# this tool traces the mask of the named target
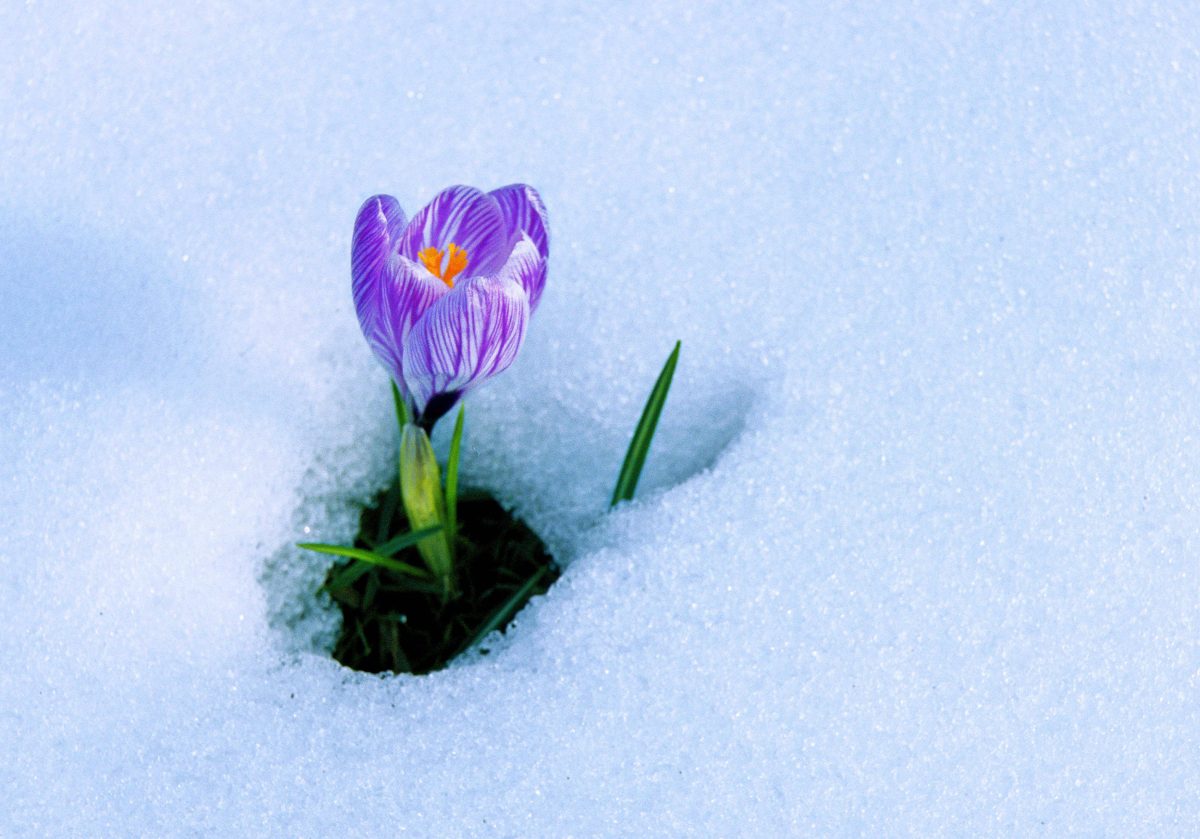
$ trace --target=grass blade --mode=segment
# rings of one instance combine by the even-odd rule
[[[548,570],[548,565],[539,569],[492,614],[467,643],[462,646],[456,655],[460,654],[471,648],[493,631],[507,622],[517,610],[528,598],[533,590]]]
[[[460,405],[456,420],[448,457],[445,485],[446,531],[453,555],[457,532],[458,478],[464,419],[464,412],[465,406]]]
[[[380,566],[396,572],[424,579],[429,579],[429,574],[424,570],[412,565],[369,551],[359,549],[320,543],[298,543],[298,547],[320,553],[345,557]]]
[[[381,506],[378,524],[376,529],[375,538],[371,546],[376,552],[390,555],[395,552],[381,551],[376,547],[386,542],[388,534],[391,530],[392,521],[401,502],[399,484],[393,484],[389,489]]]
[[[395,381],[390,380],[391,389],[398,423],[401,428],[412,421],[406,403],[401,395]]]
[[[348,589],[366,573],[374,567],[370,564],[353,561],[336,574],[330,577],[322,587],[328,591],[340,589]]]
[[[402,534],[376,546],[374,553],[388,557],[392,557],[401,550],[415,545],[423,539],[438,533],[444,529],[438,525],[417,531]]]
[[[631,441],[615,487],[610,506],[633,498],[673,377],[681,347],[681,341],[677,341],[660,374],[649,396]]]

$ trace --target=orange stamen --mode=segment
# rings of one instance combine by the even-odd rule
[[[417,254],[420,261],[429,272],[440,278],[441,274],[441,270],[442,252],[433,247],[429,247],[422,250]]]
[[[465,250],[452,243],[447,248],[448,255],[446,268],[442,277],[449,286],[453,287],[453,279],[461,272],[465,269],[468,263],[468,255]]]
[[[447,256],[445,269],[442,268],[443,252],[437,248],[429,247],[422,250],[418,253],[418,257],[423,266],[432,274],[445,282],[449,287],[453,288],[453,279],[466,268],[468,263],[468,253],[462,248],[452,243],[447,246],[446,252]]]

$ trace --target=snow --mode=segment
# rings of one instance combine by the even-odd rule
[[[1188,834],[1200,823],[1197,324],[1200,320],[1200,11],[1191,3],[715,4],[459,4],[452,7],[250,4],[115,9],[29,2],[0,8],[0,510],[0,830],[5,835],[380,835]],[[348,539],[359,505],[389,478],[393,444],[386,381],[357,331],[348,290],[349,227],[363,197],[388,190],[412,210],[447,183],[493,187],[520,180],[540,188],[552,221],[551,280],[518,364],[469,400],[465,480],[492,488],[539,529],[568,570],[492,654],[423,678],[351,674],[326,657],[336,622],[312,593],[326,561],[290,547],[299,538]],[[676,337],[684,353],[638,501],[610,515],[604,506],[641,403]]]

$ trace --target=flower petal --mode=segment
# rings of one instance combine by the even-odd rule
[[[438,299],[448,294],[449,290],[445,283],[403,256],[397,255],[387,263],[381,275],[377,305],[372,307],[366,318],[360,311],[359,318],[360,326],[372,350],[400,387],[406,392],[403,371],[403,358],[406,339],[415,324]]]
[[[388,261],[395,252],[398,239],[406,224],[405,215],[398,201],[390,195],[376,195],[366,200],[357,214],[352,241],[351,267],[353,299],[360,323],[366,324],[378,315],[380,286]]]
[[[519,237],[519,233],[527,233],[537,246],[543,258],[548,260],[549,250],[549,230],[546,210],[538,192],[533,188],[524,184],[511,184],[488,193],[498,202],[510,231],[515,232],[514,239]]]
[[[521,239],[514,248],[508,260],[498,274],[502,278],[516,282],[523,287],[529,298],[529,306],[531,316],[536,309],[546,282],[547,270],[547,263],[529,234],[521,233]]]
[[[464,393],[510,366],[514,361],[523,342],[529,315],[529,298],[519,283],[497,276],[471,278],[458,285],[430,308],[408,335],[405,344],[403,369],[405,381],[423,423],[428,427],[453,406]]]
[[[509,231],[499,206],[494,198],[474,188],[465,186],[451,186],[441,191],[410,221],[401,238],[399,253],[417,262],[419,251],[429,247],[444,251],[453,243],[466,251],[469,262],[467,267],[469,275],[481,275],[494,273],[504,264],[515,240]]]

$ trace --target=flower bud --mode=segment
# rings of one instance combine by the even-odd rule
[[[399,473],[402,499],[412,530],[417,531],[445,524],[444,501],[439,467],[428,435],[421,427],[410,423],[403,427],[401,436]],[[444,594],[448,596],[454,589],[453,555],[445,532],[424,538],[417,546],[428,568],[442,582]]]

